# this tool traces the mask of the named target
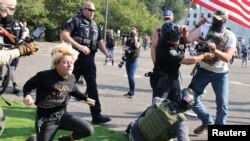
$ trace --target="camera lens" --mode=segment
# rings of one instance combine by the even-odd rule
[[[130,34],[133,39],[136,35],[136,33],[132,32]]]

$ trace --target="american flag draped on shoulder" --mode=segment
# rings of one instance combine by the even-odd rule
[[[234,21],[239,24],[248,28],[250,28],[250,0],[193,0],[193,2],[199,4],[199,5],[208,9],[212,11],[221,10],[228,10],[229,14],[229,19],[233,20]]]

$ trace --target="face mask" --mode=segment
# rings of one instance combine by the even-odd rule
[[[222,21],[216,20],[218,19],[213,18],[213,21],[211,27],[212,31],[214,31],[219,32],[223,30],[224,26],[224,22]]]
[[[14,15],[7,15],[7,16],[3,18],[2,16],[2,20],[4,24],[9,24],[13,22],[15,18],[14,19]]]

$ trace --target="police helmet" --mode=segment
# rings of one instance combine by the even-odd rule
[[[173,23],[171,22],[167,22],[163,24],[160,31],[161,31],[161,35],[166,41],[170,41],[174,42],[178,41],[181,37],[181,35],[179,31],[177,26]]]
[[[183,89],[179,95],[177,97],[177,102],[180,106],[182,108],[186,110],[188,110],[192,108],[195,102],[194,103],[194,98],[195,92],[190,88],[186,88],[184,89]]]

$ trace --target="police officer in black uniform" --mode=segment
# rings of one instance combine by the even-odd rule
[[[23,25],[19,20],[15,19],[14,15],[15,11],[15,6],[17,5],[14,5],[10,7],[9,8],[6,13],[8,13],[4,16],[1,16],[0,21],[0,26],[4,28],[6,30],[11,34],[15,36],[15,40],[14,42],[9,39],[9,38],[5,36],[3,39],[4,43],[6,44],[10,44],[15,45],[22,41],[21,39],[25,39],[25,38],[27,35],[26,30]],[[14,58],[16,59],[13,59],[10,65],[11,67],[11,80],[13,84],[13,92],[14,94],[18,94],[20,91],[18,87],[17,86],[14,74],[14,72],[19,62],[19,58]],[[11,4],[17,2],[12,0],[8,2]]]
[[[153,73],[150,78],[150,83],[153,90],[153,98],[155,97],[168,98],[171,100],[171,93],[175,94],[177,92],[181,90],[180,85],[180,83],[178,79],[179,75],[179,69],[181,64],[194,64],[202,60],[209,55],[207,54],[209,53],[200,54],[196,56],[185,56],[183,52],[182,48],[180,44],[181,35],[180,31],[176,25],[174,23],[170,22],[166,22],[161,28],[161,36],[158,42],[156,50],[156,57],[155,64],[153,69]],[[182,33],[186,35],[187,31],[185,27],[181,30],[183,32]]]
[[[94,58],[97,50],[97,45],[103,53],[108,57],[110,57],[103,42],[101,35],[100,29],[94,21],[92,20],[94,16],[95,12],[95,6],[92,2],[88,1],[83,4],[81,9],[77,16],[69,19],[64,29],[61,34],[61,40],[71,43],[80,53],[78,59],[75,63],[74,71],[73,72],[75,76],[77,81],[78,81],[81,75],[83,75],[87,85],[86,93],[88,97],[94,99],[96,102],[95,106],[89,107],[92,115],[92,123],[96,124],[109,122],[111,119],[108,117],[101,115],[101,105],[99,99],[96,81],[96,67]]]

